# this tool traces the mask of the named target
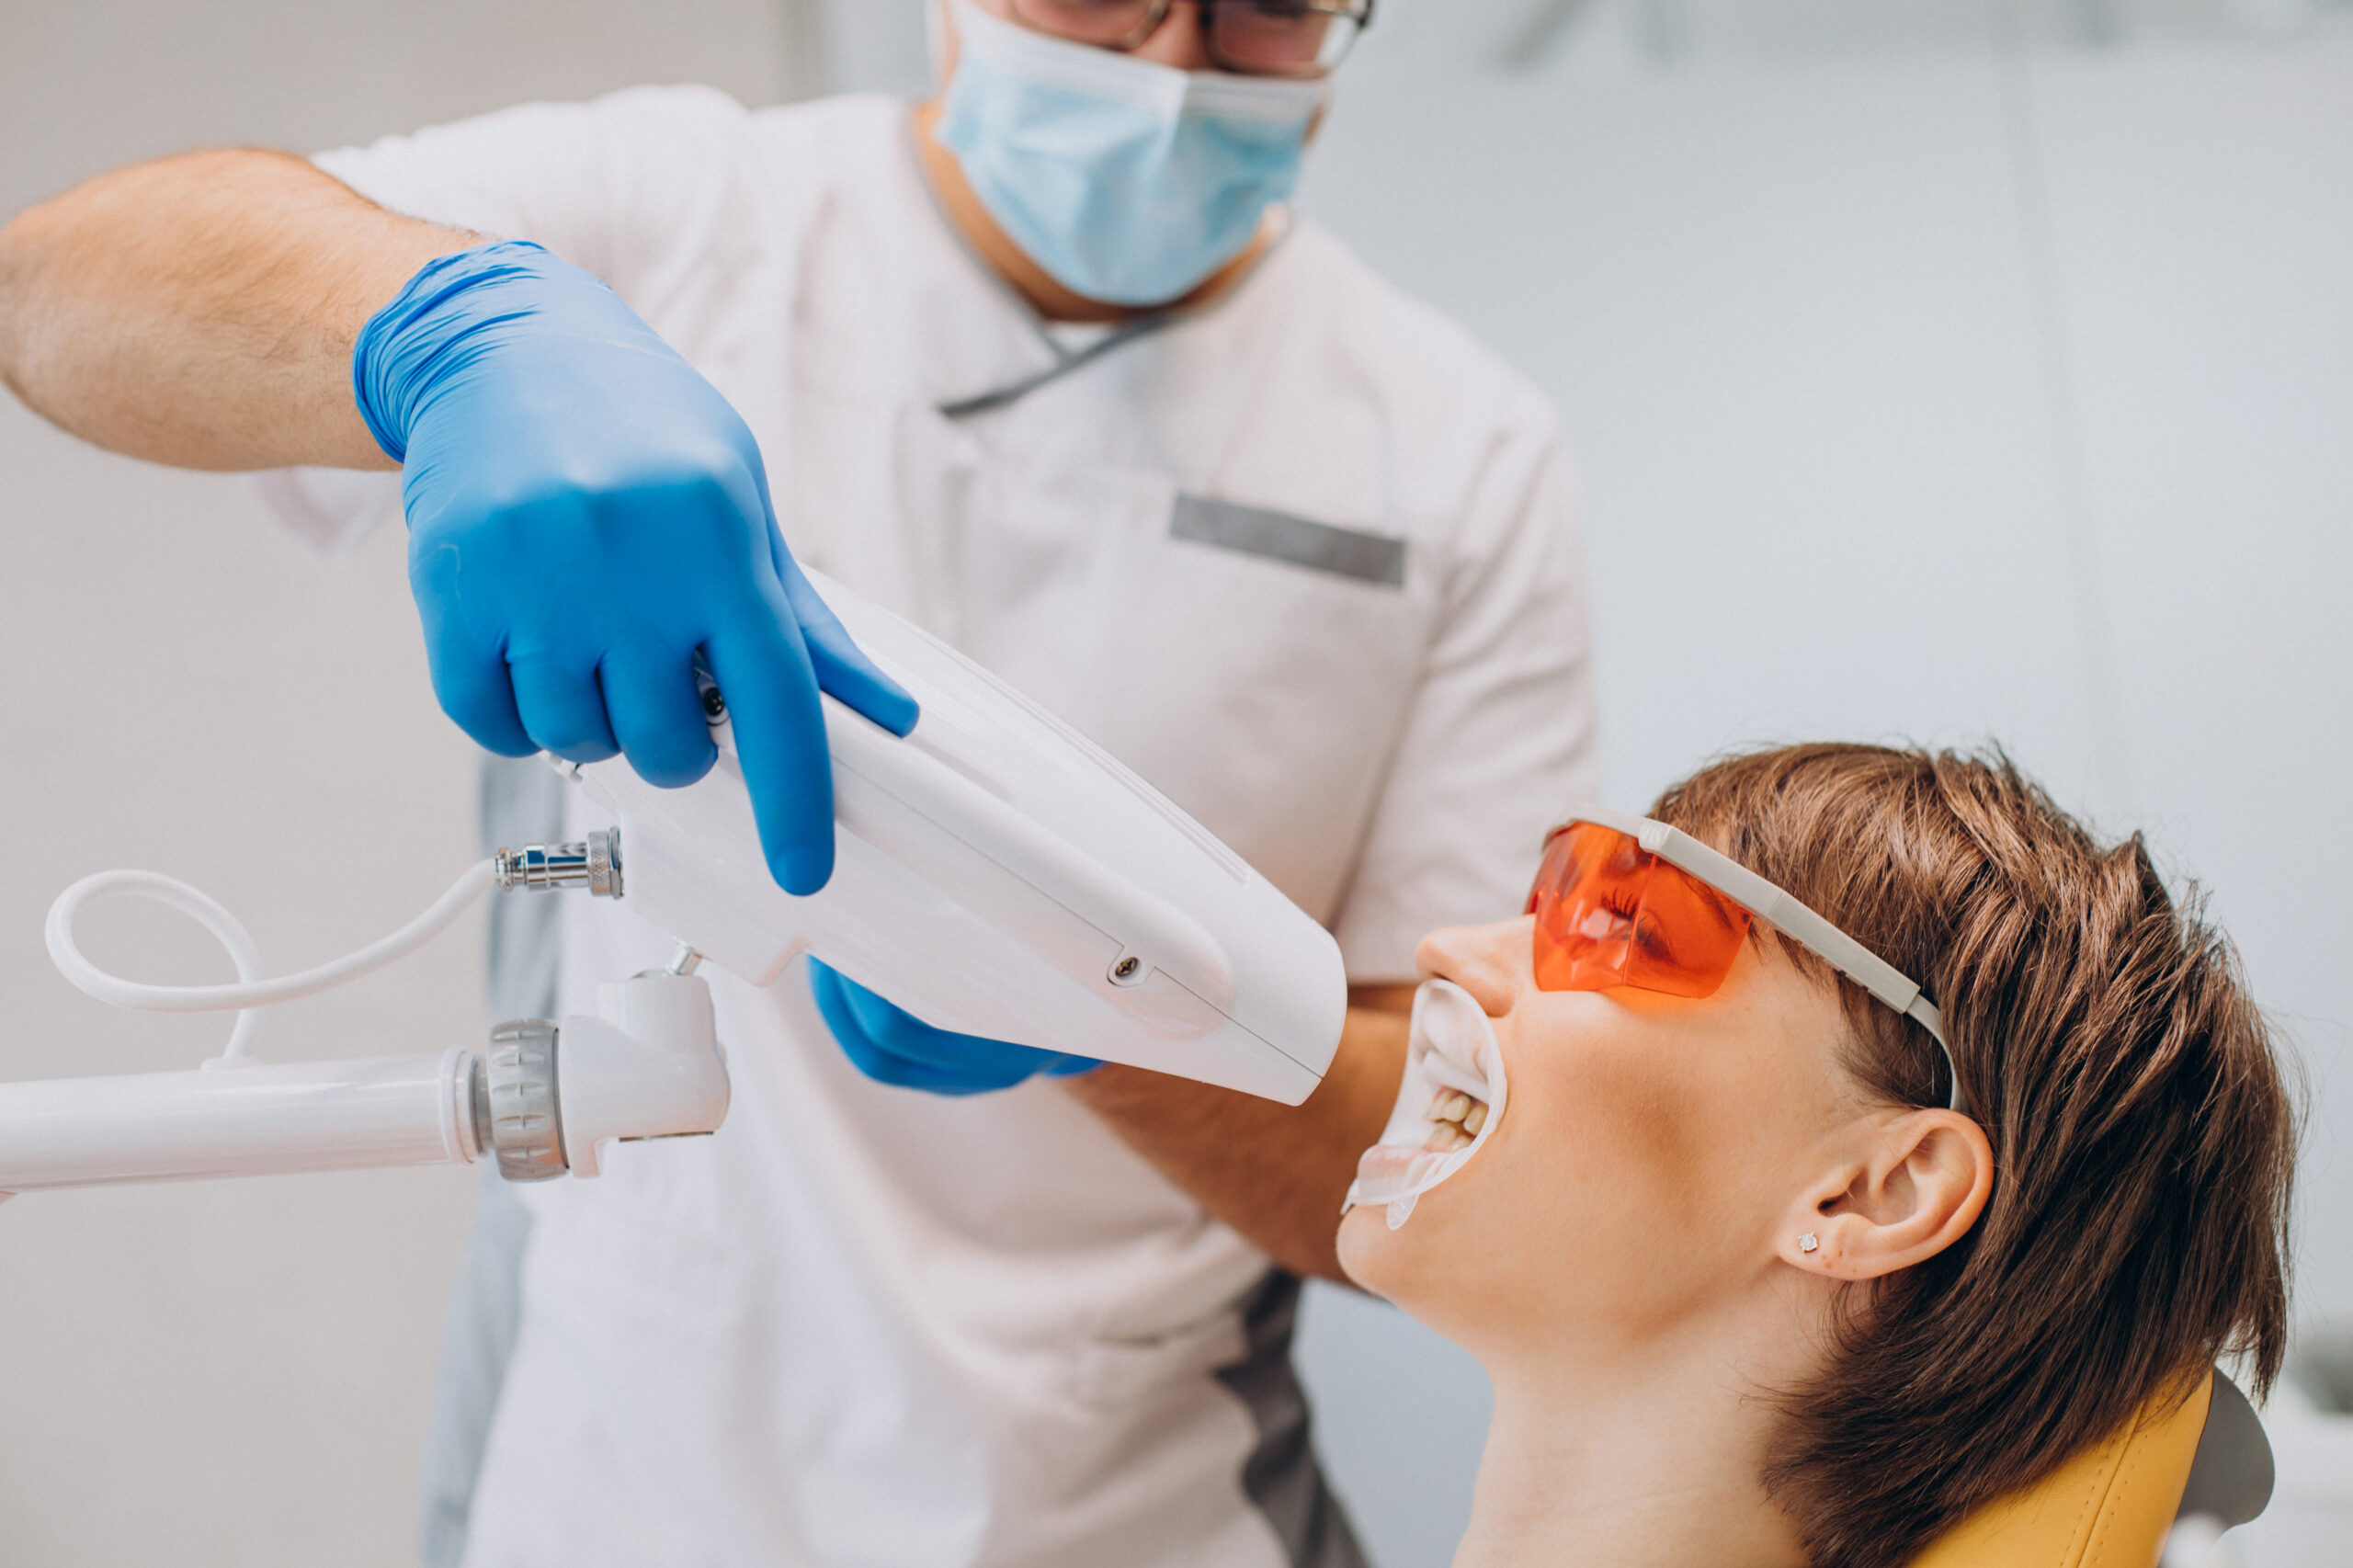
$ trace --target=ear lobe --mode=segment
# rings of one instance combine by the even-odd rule
[[[1878,1278],[1925,1261],[1957,1243],[1979,1219],[1991,1194],[1995,1162],[1984,1129],[1961,1114],[1942,1108],[1897,1113],[1868,1128],[1860,1148],[1810,1189],[1798,1211],[1786,1220],[1777,1249],[1784,1261],[1806,1271],[1843,1279]]]

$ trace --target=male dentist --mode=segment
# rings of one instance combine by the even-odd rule
[[[1394,1095],[1417,936],[1518,906],[1545,822],[1592,786],[1586,625],[1567,461],[1542,399],[1444,318],[1388,288],[1284,200],[1369,0],[945,0],[937,96],[917,107],[866,97],[750,112],[711,90],[646,87],[580,106],[532,105],[307,161],[260,152],[201,153],[118,171],[20,215],[0,233],[0,373],[36,410],[115,450],[198,468],[265,470],[276,508],[330,548],[389,512],[397,479],[436,692],[452,718],[494,753],[627,759],[657,784],[691,781],[711,760],[692,676],[703,659],[729,698],[772,872],[794,892],[823,884],[833,847],[820,689],[904,732],[918,715],[841,633],[794,564],[803,559],[931,629],[1136,767],[1336,933],[1359,1002],[1326,1084],[1297,1110],[1141,1072],[943,1034],[827,971],[798,968],[764,991],[713,974],[735,1102],[715,1139],[626,1145],[598,1181],[520,1188],[528,1220],[488,1245],[517,1302],[515,1334],[463,1378],[485,1415],[432,1555],[466,1563],[1344,1568],[1362,1560],[1316,1469],[1287,1346],[1300,1276],[1332,1275],[1339,1198]],[[563,1004],[667,952],[622,903],[563,914]]]

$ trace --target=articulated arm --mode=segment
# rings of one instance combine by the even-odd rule
[[[498,1025],[485,1051],[347,1061],[261,1064],[243,1051],[261,1006],[324,990],[386,964],[428,939],[490,888],[581,886],[616,897],[621,887],[617,838],[602,835],[589,844],[537,848],[473,868],[419,919],[355,955],[295,975],[265,979],[252,938],[230,913],[190,887],[150,873],[107,872],[73,887],[53,905],[47,931],[51,953],[69,980],[99,999],[153,1011],[240,1010],[229,1050],[200,1070],[0,1085],[0,1196],[29,1189],[496,1159],[503,1175],[519,1181],[597,1173],[604,1142],[714,1132],[727,1111],[730,1093],[707,983],[692,973],[699,959],[684,949],[670,968],[600,987],[596,1015]],[[75,946],[74,916],[91,899],[131,894],[172,903],[207,926],[238,960],[238,983],[200,987],[142,985],[98,971]]]
[[[714,1132],[728,1109],[729,1084],[713,1032],[708,984],[693,975],[656,972],[600,988],[598,1015],[499,1025],[487,1050],[349,1061],[213,1066],[199,1070],[0,1085],[0,1194],[68,1187],[495,1160],[506,1176],[524,1180],[597,1173],[604,1141]]]

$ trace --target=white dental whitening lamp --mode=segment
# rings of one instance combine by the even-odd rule
[[[1320,1082],[1336,1047],[1347,1006],[1343,962],[1330,936],[1184,812],[1097,748],[941,642],[814,572],[811,579],[868,654],[917,699],[923,716],[904,740],[824,698],[835,795],[836,869],[825,889],[805,899],[783,893],[767,873],[720,693],[704,685],[720,759],[702,781],[676,791],[647,786],[622,760],[563,768],[613,823],[578,843],[509,850],[471,869],[418,920],[362,952],[295,976],[267,978],[255,943],[231,914],[193,888],[148,872],[103,872],[67,890],[49,914],[48,947],[66,977],[101,1001],[157,1011],[238,1010],[224,1055],[195,1070],[0,1085],[0,1195],[52,1187],[492,1159],[511,1180],[595,1175],[608,1141],[709,1134],[724,1119],[730,1090],[707,985],[695,972],[705,959],[759,986],[805,951],[941,1028],[1135,1065],[1297,1104]],[[680,943],[669,967],[600,985],[596,1015],[499,1024],[485,1051],[264,1065],[245,1051],[262,1007],[334,987],[412,951],[494,887],[617,897]],[[74,919],[87,902],[126,895],[168,902],[210,928],[237,961],[237,983],[198,987],[142,985],[98,971],[74,945]]]

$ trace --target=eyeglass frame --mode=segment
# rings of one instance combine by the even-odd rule
[[[1144,19],[1122,40],[1091,45],[1121,53],[1131,52],[1147,43],[1167,20],[1178,0],[1147,0]],[[1357,37],[1370,27],[1377,0],[1296,0],[1300,10],[1349,19],[1356,24]],[[1199,7],[1211,28],[1204,30],[1205,42],[1214,37],[1212,13],[1221,4],[1256,4],[1257,0],[1187,0]],[[1278,79],[1312,80],[1330,74],[1341,62],[1336,61],[1309,74],[1284,79],[1280,73],[1236,71],[1233,74],[1273,77]],[[1013,0],[1013,10],[1018,15],[1024,14],[1021,0]],[[1048,31],[1050,37],[1064,36]]]
[[[1632,838],[1640,848],[1699,881],[1819,958],[1889,1007],[1921,1025],[1935,1040],[1946,1059],[1951,1088],[1946,1108],[1969,1116],[1971,1108],[1939,1011],[1918,984],[1784,890],[1680,829],[1658,821],[1593,805],[1580,805],[1549,829],[1542,839],[1547,846],[1557,835],[1582,822],[1609,828]]]

